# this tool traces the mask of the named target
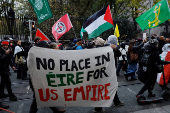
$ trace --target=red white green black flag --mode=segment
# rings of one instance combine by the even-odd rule
[[[95,13],[87,19],[84,23],[82,28],[80,32],[80,36],[82,36],[82,33],[86,31],[88,33],[88,37],[91,38],[97,37],[98,36],[105,31],[113,27],[114,24],[113,23],[112,14],[111,16],[110,6],[108,5],[97,12]]]

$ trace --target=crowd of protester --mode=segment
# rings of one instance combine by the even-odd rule
[[[76,39],[71,38],[67,47],[64,41],[59,42],[54,40],[50,41],[39,41],[42,39],[39,37],[35,37],[34,42],[35,43],[31,43],[27,41],[23,42],[20,40],[14,40],[11,38],[6,38],[1,42],[0,53],[0,74],[1,78],[0,85],[0,99],[8,97],[10,101],[17,101],[17,98],[12,92],[10,76],[10,70],[9,65],[17,74],[17,79],[28,80],[29,78],[30,87],[34,93],[34,91],[31,80],[27,73],[28,69],[27,68],[27,58],[29,49],[33,46],[36,46],[45,48],[49,48],[59,50],[78,50],[98,48],[102,47],[109,46],[113,49],[115,59],[116,75],[120,77],[120,70],[123,70],[125,79],[128,81],[140,80],[144,85],[136,96],[137,97],[141,96],[148,89],[148,97],[153,97],[156,95],[152,93],[157,76],[157,72],[153,70],[157,68],[155,64],[169,64],[169,62],[161,61],[159,56],[162,52],[162,49],[166,43],[170,43],[170,39],[168,38],[165,39],[163,35],[159,37],[154,33],[150,39],[144,40],[142,37],[137,39],[127,40],[118,44],[117,37],[113,35],[111,35],[105,40],[99,37],[89,40],[84,40],[80,38]],[[35,95],[33,94],[33,101],[30,108],[30,113],[36,113],[38,109],[36,103]],[[117,91],[113,100],[115,106],[123,106],[125,103],[119,100],[118,93]],[[62,113],[66,111],[65,109],[59,109],[55,107],[49,108],[55,113]],[[101,107],[95,107],[94,110],[95,112],[99,112],[103,111]],[[0,107],[4,108],[8,108],[10,106],[3,104],[0,100]],[[4,91],[5,85],[7,90],[8,94],[5,94]],[[143,57],[150,53],[148,59]],[[147,61],[150,64],[146,64]]]

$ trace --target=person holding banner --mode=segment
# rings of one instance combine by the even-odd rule
[[[83,48],[82,44],[82,40],[83,39],[79,38],[77,40],[76,46],[75,44],[76,50],[82,50]]]
[[[115,61],[115,68],[116,66],[116,58],[121,56],[121,52],[120,51],[117,47],[117,37],[113,35],[111,35],[108,37],[107,44],[105,44],[105,41],[99,37],[98,36],[94,42],[96,46],[96,48],[106,46],[111,46],[112,50],[113,49]],[[116,92],[115,96],[113,100],[114,104],[115,107],[122,106],[124,106],[124,102],[120,101],[118,96],[117,91]],[[103,112],[102,107],[95,107],[94,110],[95,113],[102,112]]]
[[[71,38],[67,48],[65,49],[68,50],[73,50],[77,41],[77,39]]]
[[[115,65],[117,68],[117,58],[121,56],[121,53],[119,49],[118,50],[117,41],[117,37],[114,35],[110,35],[107,40],[107,44],[110,45],[111,45],[112,49],[113,48],[115,60]]]
[[[54,49],[59,49],[58,45],[55,43],[53,42],[49,44],[49,48]]]
[[[34,42],[35,47],[37,44],[41,39],[40,37],[35,37]]]
[[[107,44],[110,44],[111,48],[113,49],[115,61],[115,66],[117,69],[117,58],[121,56],[121,53],[117,46],[117,37],[115,35],[111,35],[108,37]],[[118,107],[119,106],[123,106],[124,104],[124,102],[120,101],[118,96],[117,91],[113,100],[114,104],[114,106]]]
[[[58,40],[57,39],[56,43],[58,47],[60,50],[64,50],[64,46],[63,46],[61,42],[60,44]]]
[[[35,94],[32,83],[31,79],[29,79],[30,88],[31,88],[34,94],[33,95],[33,101],[31,105],[29,113],[36,113],[38,111],[37,106],[35,95]],[[45,41],[39,41],[36,46],[45,48],[49,48],[49,46],[47,42]],[[53,112],[54,113],[63,113],[67,110],[63,109],[58,109],[54,107],[50,107],[50,108]],[[53,46],[51,43],[51,48],[56,49],[57,47],[58,46],[53,43]]]

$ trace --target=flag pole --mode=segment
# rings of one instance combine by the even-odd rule
[[[74,28],[72,26],[73,31],[75,35],[76,40],[77,38]]]
[[[150,8],[152,8],[153,4],[153,0],[150,0]],[[151,27],[149,30],[149,39],[151,39]]]
[[[57,38],[59,41],[58,37],[58,33],[57,36]]]

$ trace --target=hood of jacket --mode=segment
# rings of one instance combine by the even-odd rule
[[[170,51],[170,44],[165,44],[162,49],[163,52],[167,52]]]
[[[144,50],[146,53],[150,53],[154,51],[158,51],[158,48],[149,44],[145,46],[144,45]]]

